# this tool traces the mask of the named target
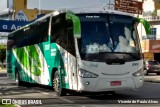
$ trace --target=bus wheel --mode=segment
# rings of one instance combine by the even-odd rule
[[[53,87],[57,96],[62,96],[66,95],[65,89],[63,89],[60,82],[60,78],[58,74],[58,71],[56,71],[54,75],[53,82]]]
[[[15,76],[16,84],[17,86],[21,86],[20,76],[18,72],[16,72]]]

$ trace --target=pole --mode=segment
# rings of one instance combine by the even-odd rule
[[[41,8],[40,10],[41,1],[39,0],[39,14],[41,14]]]
[[[109,10],[110,8],[110,0],[109,1]]]

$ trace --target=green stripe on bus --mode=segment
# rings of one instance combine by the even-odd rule
[[[36,76],[40,76],[42,72],[42,66],[40,62],[41,60],[39,59],[39,55],[37,50],[35,46],[27,46],[26,49],[29,55],[28,56],[24,48],[21,48],[15,49],[16,54],[20,62],[27,70],[27,71],[31,71],[32,74]]]

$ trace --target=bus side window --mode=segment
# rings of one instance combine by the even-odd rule
[[[51,33],[51,41],[52,43],[56,43],[62,47],[62,48],[66,49],[67,39],[66,26],[64,25],[66,25],[65,21],[61,18],[55,17],[57,18],[53,18],[52,20]]]
[[[13,35],[12,33],[12,35],[8,37],[7,46],[7,50],[11,50],[12,48],[13,46],[14,48],[15,41]]]
[[[68,40],[66,41],[68,41],[67,46],[67,51],[71,54],[75,56],[75,45],[73,33],[73,27],[69,28],[67,30],[67,36]]]

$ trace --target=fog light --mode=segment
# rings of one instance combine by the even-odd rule
[[[140,82],[143,82],[142,78],[141,80],[140,78]]]
[[[89,85],[89,82],[84,83],[87,85]]]

